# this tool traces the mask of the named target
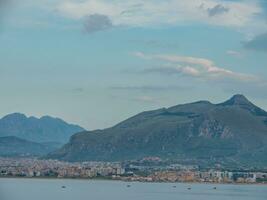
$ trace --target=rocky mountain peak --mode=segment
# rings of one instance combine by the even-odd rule
[[[237,94],[235,95],[228,100],[221,104],[224,105],[252,105],[252,104],[244,95],[240,94]]]

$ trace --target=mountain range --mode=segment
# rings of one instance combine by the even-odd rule
[[[15,113],[4,116],[0,121],[0,137],[13,136],[34,142],[40,143],[47,142],[66,143],[73,134],[86,130],[77,125],[69,124],[62,120],[58,118],[54,118],[49,116],[44,116],[40,118],[32,117],[28,117],[23,114],[19,113]]]
[[[32,117],[28,117],[23,114],[19,113],[15,113],[4,116],[0,121],[0,156],[25,157],[39,156],[43,156],[59,148],[68,141],[73,134],[86,130],[79,126],[75,125],[69,124],[62,120],[58,118],[54,118],[49,116],[45,116],[40,118]]]
[[[46,154],[55,150],[61,146],[59,143],[41,143],[33,142],[26,140],[13,136],[8,136],[4,137],[0,137],[0,156],[5,157],[30,157],[37,156],[37,157],[46,155]]]
[[[72,161],[85,161],[89,160],[100,161],[120,161],[141,159],[147,157],[159,157],[163,159],[178,160],[182,162],[197,163],[202,163],[206,165],[217,164],[228,166],[262,166],[267,164],[267,112],[253,104],[244,96],[239,94],[222,103],[214,104],[207,101],[202,101],[174,106],[169,108],[164,108],[140,113],[108,129],[82,132],[73,135],[68,143],[58,150],[57,150],[46,157],[63,160]]]

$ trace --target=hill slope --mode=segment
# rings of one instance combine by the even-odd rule
[[[34,142],[32,142],[22,139],[12,136],[8,136],[6,137],[0,137],[0,156],[17,157],[42,156],[50,152],[55,150],[59,146],[52,144],[42,144]]]
[[[53,142],[66,143],[73,134],[79,132],[84,131],[84,129],[76,125],[69,124],[58,118],[54,118],[46,116],[40,118],[31,117],[27,117],[23,114],[18,113],[14,113],[6,116],[0,119],[0,137],[9,136],[15,136],[23,139],[32,141],[37,142]]]
[[[219,104],[213,104],[207,101],[203,101],[150,111],[141,113],[120,123],[112,128],[75,134],[68,143],[59,150],[49,155],[50,158],[54,158],[72,161],[93,160],[123,160],[138,159],[149,156],[158,156],[164,158],[183,160],[202,161],[207,163],[215,161],[215,162],[236,164],[253,165],[258,166],[267,164],[267,113],[250,102],[242,95],[235,95],[226,102]]]

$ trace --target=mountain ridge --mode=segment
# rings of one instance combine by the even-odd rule
[[[28,117],[24,114],[20,113],[12,113],[5,116],[0,119],[0,137],[9,136],[15,136],[27,140],[39,143],[42,142],[56,142],[63,143],[67,142],[70,136],[78,132],[85,131],[85,129],[77,125],[70,124],[59,118],[52,117],[48,116],[43,116],[39,118],[32,116]]]
[[[235,95],[224,103],[214,104],[207,101],[201,101],[148,111],[143,112],[127,119],[110,128],[106,129],[79,133],[72,136],[69,142],[60,149],[48,155],[49,158],[53,158],[71,161],[100,160],[109,161],[116,161],[138,159],[149,156],[155,156],[167,159],[184,159],[199,160],[208,163],[212,160],[218,160],[219,163],[238,163],[241,165],[260,165],[267,164],[267,160],[266,156],[267,150],[267,112],[256,106],[252,103],[243,95]]]

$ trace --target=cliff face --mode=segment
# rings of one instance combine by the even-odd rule
[[[156,156],[164,158],[184,160],[200,160],[204,162],[208,162],[215,160],[224,163],[251,165],[267,165],[267,139],[267,113],[247,100],[243,95],[236,95],[222,104],[213,104],[207,101],[203,101],[150,111],[141,113],[124,121],[109,129],[86,132],[75,134],[67,144],[57,151],[47,157],[73,161],[96,160],[123,160],[138,159],[149,156]]]

